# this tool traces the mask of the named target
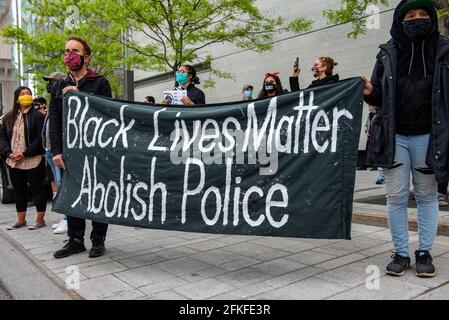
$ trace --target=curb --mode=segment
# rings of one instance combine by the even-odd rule
[[[4,232],[0,232],[0,277],[2,287],[11,298],[17,300],[84,300],[76,291],[67,289],[62,281],[24,249],[18,242],[8,236]]]
[[[353,212],[352,218],[352,222],[354,223],[389,228],[388,221],[386,215],[379,214],[367,213]],[[449,223],[439,222],[438,225],[437,235],[441,236],[445,236],[449,237]],[[409,231],[418,232],[418,223],[417,219],[413,218],[409,218]]]

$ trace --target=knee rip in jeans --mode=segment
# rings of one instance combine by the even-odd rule
[[[432,175],[434,174],[434,170],[430,168],[426,167],[427,168],[414,168],[415,171],[422,174],[427,175]]]

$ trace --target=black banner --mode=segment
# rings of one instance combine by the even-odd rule
[[[252,102],[238,102],[191,107],[152,105],[114,100],[72,91],[64,99],[63,123],[64,156],[66,167],[61,186],[53,207],[54,211],[101,222],[146,228],[212,233],[317,238],[350,239],[350,232],[356,161],[363,104],[363,83],[358,77],[332,85]]]

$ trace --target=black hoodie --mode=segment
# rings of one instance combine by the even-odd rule
[[[51,149],[54,156],[63,153],[63,143],[62,139],[63,133],[63,120],[62,116],[63,110],[63,100],[64,96],[62,92],[64,87],[71,86],[76,86],[76,84],[72,77],[69,75],[65,78],[57,81],[52,87],[50,108],[49,111],[49,125]],[[84,77],[80,79],[77,86],[79,91],[111,98],[112,96],[111,87],[107,79],[103,76],[88,68],[88,71]]]
[[[433,79],[436,58],[435,54],[439,36],[437,14],[436,10],[428,11],[432,22],[432,27],[431,31],[424,39],[412,41],[404,32],[402,24],[403,20],[399,14],[400,8],[407,2],[404,0],[398,6],[395,12],[391,33],[394,42],[398,49],[398,57],[396,92],[396,133],[404,135],[412,135],[427,134],[431,132],[432,111],[431,106]]]

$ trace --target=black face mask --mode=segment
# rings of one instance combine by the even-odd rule
[[[271,83],[266,83],[265,86],[265,90],[269,93],[271,93],[275,91],[276,89],[276,85]]]
[[[414,19],[416,20],[404,21],[403,24],[403,29],[405,34],[412,40],[419,40],[425,38],[430,32],[432,28],[432,20],[430,19]]]

